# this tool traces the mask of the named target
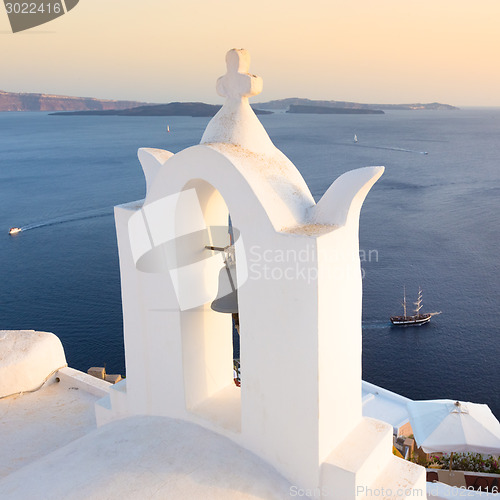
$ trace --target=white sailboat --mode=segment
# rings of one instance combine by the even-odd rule
[[[170,132],[170,128],[168,124],[167,126],[167,129],[166,130],[168,134]]]
[[[354,140],[353,141],[354,143],[358,143],[358,139],[356,133],[354,136]]]

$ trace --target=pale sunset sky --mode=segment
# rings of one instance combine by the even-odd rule
[[[73,10],[56,20],[28,31],[12,34],[4,6],[0,3],[0,89],[15,92],[36,92],[157,102],[186,101],[223,102],[215,93],[215,79],[225,73],[225,52],[233,47],[249,49],[252,57],[251,72],[264,78],[264,91],[253,102],[290,97],[302,97],[376,103],[440,102],[461,106],[500,106],[500,0],[313,0],[255,0],[251,2],[236,0],[82,0]]]

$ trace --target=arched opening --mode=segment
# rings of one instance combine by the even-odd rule
[[[233,358],[233,316],[229,313],[218,312],[211,307],[212,303],[217,297],[219,286],[219,277],[224,269],[226,253],[219,250],[231,246],[231,233],[229,225],[229,210],[220,192],[208,182],[200,179],[193,179],[185,185],[183,191],[191,191],[195,193],[193,211],[198,210],[203,220],[204,228],[187,238],[178,238],[176,245],[176,258],[178,265],[185,265],[189,262],[196,262],[196,280],[188,285],[192,288],[185,293],[204,296],[203,302],[180,312],[180,323],[182,338],[182,354],[185,402],[188,411],[230,431],[239,432],[241,428],[241,391],[234,383]],[[181,213],[175,215],[178,234],[184,234],[183,226],[187,217],[197,215]],[[234,257],[237,261],[236,250]]]

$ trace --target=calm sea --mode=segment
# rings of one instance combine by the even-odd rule
[[[317,200],[336,177],[347,170],[370,165],[385,165],[386,173],[369,194],[361,214],[360,239],[364,272],[363,347],[363,378],[413,399],[453,398],[487,403],[500,418],[500,286],[498,244],[500,237],[500,109],[471,109],[452,112],[424,111],[413,112],[397,111],[371,116],[272,115],[260,117],[276,145],[288,155],[302,173]],[[199,142],[208,119],[183,117],[56,117],[41,113],[0,113],[0,329],[34,329],[55,332],[62,340],[70,366],[86,371],[90,366],[106,364],[108,373],[124,373],[124,363],[119,272],[112,206],[144,197],[145,184],[135,151],[140,147],[157,147],[176,152]],[[389,316],[400,312],[404,284],[410,301],[414,301],[420,285],[424,292],[424,311],[443,311],[427,327],[399,329],[390,327]],[[10,226],[21,226],[27,229],[12,238],[7,233]]]

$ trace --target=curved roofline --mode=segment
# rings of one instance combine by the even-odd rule
[[[276,231],[305,223],[308,215],[308,211],[315,203],[307,185],[299,172],[290,160],[279,151],[274,156],[257,154],[236,145],[216,143],[192,146],[168,158],[161,150],[140,150],[140,159],[143,166],[147,162],[149,170],[152,161],[157,162],[157,171],[156,175],[147,174],[147,194],[144,205],[151,203],[171,194],[182,191],[188,182],[195,179],[201,179],[213,185],[222,195],[232,213],[239,210],[252,211],[252,219],[259,217],[267,219]]]

